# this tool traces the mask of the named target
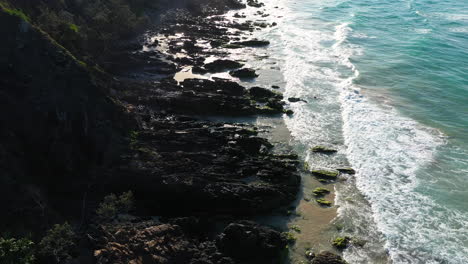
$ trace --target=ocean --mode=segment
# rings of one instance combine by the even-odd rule
[[[348,248],[343,254],[348,263],[468,263],[468,0],[435,1],[431,0],[355,0],[351,1],[337,0],[274,0],[268,2],[266,22],[277,22],[278,26],[254,35],[270,40],[270,68],[281,71],[280,77],[267,72],[259,78],[259,82],[280,81],[285,97],[300,97],[308,102],[290,103],[295,115],[284,119],[298,149],[313,168],[334,169],[339,166],[352,166],[358,173],[349,177],[346,183],[337,185],[335,202],[338,208],[338,220],[346,225],[338,233],[360,239],[365,246]],[[310,153],[309,147],[323,145],[336,148],[339,152],[331,157]],[[267,59],[253,66],[266,67]]]

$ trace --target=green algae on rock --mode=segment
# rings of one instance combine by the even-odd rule
[[[283,235],[286,239],[289,244],[292,244],[296,242],[296,239],[295,235],[291,232],[283,232]]]
[[[333,149],[323,146],[316,146],[311,148],[311,151],[317,153],[324,153],[328,154],[335,153],[338,151],[334,149]]]
[[[315,176],[323,178],[336,179],[339,174],[339,173],[335,171],[319,170],[312,170],[311,173]]]
[[[326,194],[330,193],[330,190],[326,189],[327,188],[318,187],[316,188],[311,192],[313,192],[315,196],[322,196]]]
[[[294,225],[290,227],[290,229],[295,231],[299,233],[301,232],[301,230],[299,226],[298,225]]]
[[[316,199],[316,202],[321,205],[324,206],[331,206],[332,204],[331,202],[325,199],[321,198],[320,199]]]
[[[332,241],[333,246],[339,249],[344,249],[348,246],[351,239],[349,237],[345,236],[343,237],[337,237]]]

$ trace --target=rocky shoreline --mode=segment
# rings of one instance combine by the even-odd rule
[[[175,80],[174,75],[187,66],[192,73],[227,72],[233,77],[241,79],[254,79],[258,73],[239,62],[225,59],[231,49],[268,46],[268,41],[249,38],[248,32],[277,25],[258,22],[239,23],[226,20],[221,14],[228,9],[246,7],[242,3],[230,0],[216,3],[224,8],[211,8],[200,15],[184,10],[168,11],[168,17],[156,32],[149,32],[117,53],[109,74],[80,62],[40,31],[17,17],[1,13],[0,22],[10,26],[6,36],[8,41],[1,45],[2,65],[3,104],[1,153],[3,158],[1,164],[6,174],[2,178],[2,202],[8,213],[2,221],[2,230],[13,230],[18,233],[33,230],[39,237],[50,225],[67,221],[75,227],[74,248],[64,261],[45,256],[41,263],[281,263],[287,262],[288,235],[251,221],[256,215],[285,214],[297,196],[301,183],[298,169],[303,166],[294,153],[276,153],[272,144],[258,135],[258,128],[246,123],[221,122],[222,117],[291,114],[282,95],[270,88],[254,87],[246,88],[231,79],[216,78]],[[135,206],[124,213],[116,213],[107,221],[97,220],[96,211],[104,197],[113,193],[118,194],[132,191]],[[311,263],[344,263],[340,257],[327,251],[310,257]],[[248,6],[259,7],[264,5],[257,1],[247,1]],[[211,116],[217,116],[219,121],[207,121]],[[205,59],[214,57],[209,63]]]

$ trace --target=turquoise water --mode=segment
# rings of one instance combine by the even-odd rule
[[[349,225],[343,233],[370,242],[361,248],[352,246],[343,253],[349,263],[468,263],[468,0],[433,1],[427,0],[351,0],[307,0],[303,1],[273,0],[270,6],[279,6],[268,11],[272,16],[266,19],[278,22],[278,27],[258,35],[271,41],[270,53],[281,69],[285,96],[304,98],[308,103],[293,103],[294,116],[285,118],[286,123],[296,141],[303,146],[328,145],[338,149],[338,154],[328,158],[307,153],[307,159],[313,167],[333,169],[340,165],[351,165],[359,172],[345,184],[337,187],[338,194],[335,201],[339,208],[339,218],[346,219]]]

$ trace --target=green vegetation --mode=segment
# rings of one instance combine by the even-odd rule
[[[119,214],[124,214],[130,212],[134,207],[134,200],[133,193],[130,191],[124,193],[117,197],[115,194],[111,194],[105,197],[103,202],[99,206],[96,212],[99,219],[104,221],[108,221],[112,220]]]
[[[138,140],[139,132],[137,131],[130,131],[129,135],[130,141],[130,145],[133,146],[138,142]]]
[[[283,232],[283,235],[289,244],[292,244],[296,242],[296,238],[294,234],[290,232]]]
[[[301,230],[299,226],[298,225],[294,225],[290,227],[290,229],[295,231],[299,233],[301,232]]]
[[[331,206],[332,204],[331,202],[325,199],[321,198],[320,199],[316,199],[316,202],[323,206]]]
[[[18,17],[26,21],[30,21],[29,15],[28,17],[23,11],[19,9],[9,8],[8,7],[5,3],[1,3],[0,1],[0,9],[5,12],[11,15],[17,16]]]
[[[334,247],[338,248],[339,249],[343,249],[349,246],[350,238],[346,236],[344,237],[338,237],[334,239],[332,243]]]
[[[79,31],[79,27],[75,24],[71,23],[68,25],[70,30],[76,33],[80,32]]]
[[[318,177],[327,178],[335,179],[339,174],[339,173],[335,171],[319,170],[312,170],[311,173],[316,176]]]
[[[34,243],[30,240],[26,238],[17,239],[13,238],[6,239],[2,237],[0,240],[0,263],[5,264],[31,264],[35,261],[34,250]]]
[[[75,248],[75,234],[68,222],[60,225],[58,224],[54,225],[47,233],[46,235],[41,241],[39,245],[40,250],[39,251],[40,254],[46,257],[52,257],[57,263],[61,263],[72,258],[72,255]]]
[[[32,23],[48,34],[61,45],[81,60],[105,65],[107,58],[119,46],[119,41],[127,39],[142,31],[148,25],[149,19],[142,11],[147,8],[158,8],[159,2],[150,0],[92,0],[74,1],[52,0],[22,1],[10,0],[1,0],[0,8],[7,13],[17,16]]]
[[[330,193],[330,190],[329,190],[325,188],[320,187],[316,188],[312,191],[315,196],[322,196],[327,194]]]

